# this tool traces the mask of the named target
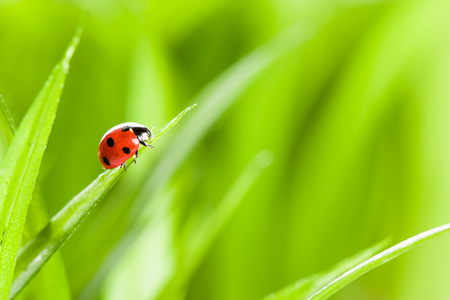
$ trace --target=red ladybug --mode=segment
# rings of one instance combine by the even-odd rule
[[[102,138],[99,146],[98,155],[100,162],[105,169],[112,169],[119,166],[124,168],[126,172],[126,161],[135,154],[134,163],[138,156],[139,143],[147,147],[151,146],[145,141],[151,139],[152,133],[146,126],[137,123],[129,122],[127,123],[120,124],[108,130]]]

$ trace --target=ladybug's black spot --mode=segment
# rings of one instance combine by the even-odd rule
[[[106,141],[109,147],[113,147],[114,145],[114,141],[111,137],[106,140],[108,141]]]
[[[103,161],[106,165],[110,166],[110,164],[109,160],[105,157],[103,157]]]
[[[122,150],[125,154],[130,154],[130,148],[126,147],[123,147]]]

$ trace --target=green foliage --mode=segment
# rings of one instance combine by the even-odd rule
[[[70,291],[69,291],[63,263],[58,252],[40,273],[38,277],[30,287],[22,294],[22,298],[26,299],[28,292],[31,295],[39,294],[43,298],[50,300],[55,299],[61,300],[66,299],[70,299]],[[29,207],[28,217],[26,222],[22,239],[22,244],[35,235],[46,225],[49,220],[39,188],[35,187],[33,198]],[[13,120],[7,108],[5,101],[0,96],[2,103],[2,113],[0,116],[0,123],[2,123],[2,127],[3,134],[7,140],[7,144],[9,145],[17,129]]]
[[[2,227],[7,229],[1,251],[1,296],[6,299],[18,248],[13,294],[18,300],[69,299],[91,300],[259,299],[301,278],[305,278],[269,297],[307,297],[332,283],[315,297],[327,296],[399,251],[395,246],[380,260],[368,258],[376,251],[372,248],[333,267],[338,262],[390,235],[401,241],[421,230],[448,223],[450,167],[448,137],[450,48],[447,26],[450,19],[450,2],[438,0],[364,1],[219,0],[167,1],[128,0],[124,1],[7,1],[0,2],[0,95],[0,125],[5,137],[0,139],[1,171],[0,185]],[[334,295],[332,299],[446,299],[450,293],[448,281],[450,239],[435,240],[365,275]],[[199,106],[167,134],[114,184],[96,191],[105,181],[113,182],[124,172],[117,169],[103,173],[96,154],[100,138],[110,127],[129,120],[161,129],[173,116],[194,102]],[[82,40],[71,65],[56,118],[54,103],[44,108],[32,101],[65,49],[82,12],[90,14]],[[349,270],[366,259],[369,267]],[[20,126],[15,139],[13,118]],[[28,111],[43,115],[33,121]],[[102,201],[95,202],[110,188]]]
[[[27,211],[35,183],[40,164],[55,117],[59,100],[68,70],[70,60],[79,42],[81,32],[80,28],[68,49],[63,59],[55,67],[45,85],[30,108],[17,131],[0,164],[0,171],[2,175],[0,183],[0,197],[1,201],[0,220],[0,231],[3,235],[0,253],[0,299],[8,299],[14,270],[16,255],[22,235]]]
[[[341,262],[335,266],[333,268],[322,273],[316,274],[310,276],[299,280],[293,284],[286,287],[281,290],[267,296],[262,300],[296,300],[307,299],[336,278],[347,271],[352,269],[356,266],[372,256],[382,249],[388,243],[384,241],[360,252],[353,256]]]
[[[328,271],[321,274],[316,274],[300,280],[293,284],[283,289],[264,298],[264,300],[287,300],[292,299],[303,300],[312,300],[327,299],[347,285],[366,273],[380,266],[415,247],[420,244],[450,230],[450,224],[446,224],[432,229],[417,235],[399,243],[375,255],[373,255],[385,246],[386,242],[378,244],[359,253],[353,257],[347,259]]]
[[[1,115],[0,116],[0,120],[1,128],[3,132],[3,136],[5,137],[7,144],[10,144],[12,140],[17,129],[8,109],[4,100],[0,94],[0,111]]]
[[[52,257],[45,265],[31,283],[26,286],[24,290],[15,299],[22,300],[33,298],[37,294],[44,299],[53,300],[62,300],[71,299],[71,295],[69,286],[63,261],[59,252],[57,252]],[[35,237],[48,223],[50,219],[45,206],[45,199],[42,198],[40,186],[37,185],[33,193],[33,197],[30,203],[21,244],[22,245],[26,244],[29,240]],[[16,285],[14,280],[10,295],[10,299],[17,295],[15,285]],[[16,260],[15,276],[17,275],[19,262]],[[19,253],[22,251],[19,249]]]
[[[350,283],[371,270],[380,266],[385,263],[410,250],[416,246],[422,243],[450,230],[450,224],[446,224],[432,229],[417,235],[406,240],[368,259],[347,271],[309,297],[308,300],[328,299],[332,295]]]

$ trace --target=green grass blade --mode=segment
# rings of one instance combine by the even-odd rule
[[[70,299],[70,292],[63,262],[58,252],[47,265],[43,269],[33,283],[27,290],[23,299],[33,299],[38,293],[41,298],[51,300],[63,300]],[[22,244],[28,241],[44,227],[49,220],[40,189],[36,185],[30,204],[22,238]],[[0,116],[0,121],[2,130],[8,145],[8,147],[17,130],[16,126],[3,98],[0,96],[2,108]]]
[[[13,138],[16,131],[16,127],[11,115],[8,110],[5,102],[1,95],[0,96],[0,124],[6,141],[8,145],[11,143]]]
[[[197,105],[198,104],[194,104],[184,110],[180,113],[174,118],[169,122],[153,135],[152,141],[156,141],[158,139],[163,135],[166,133],[174,126],[179,122],[184,115]]]
[[[322,288],[310,297],[307,299],[310,300],[327,299],[347,285],[366,273],[378,267],[404,253],[410,250],[416,246],[441,234],[450,230],[450,224],[446,224],[419,234],[401,242],[361,263],[355,267],[349,270]]]
[[[7,150],[0,165],[0,199],[1,203],[0,218],[0,230],[3,234],[2,245],[0,252],[0,299],[8,299],[13,276],[16,256],[22,234],[29,202],[31,198],[41,161],[50,133],[55,117],[66,76],[68,72],[70,60],[79,42],[82,30],[80,27],[61,62],[56,65],[47,81],[25,116],[10,146]]]
[[[315,274],[305,278],[303,278],[292,284],[282,289],[263,298],[263,300],[305,300],[313,294],[319,289],[325,285],[331,282],[336,278],[348,270],[353,268],[357,265],[369,258],[385,247],[388,242],[387,240],[367,248],[353,256],[342,261],[332,268],[322,273]]]
[[[59,252],[57,252],[42,269],[39,273],[18,295],[16,299],[21,300],[41,299],[52,300],[71,300],[71,293],[64,264]],[[44,200],[40,191],[40,187],[37,185],[33,194],[29,207],[22,240],[21,245],[25,244],[37,235],[46,225],[50,219],[48,215]],[[9,295],[11,300],[13,298],[18,294],[14,293]]]
[[[256,155],[237,178],[220,202],[219,206],[205,220],[201,221],[200,225],[187,225],[187,231],[182,238],[183,247],[179,247],[178,256],[176,260],[178,263],[174,275],[164,288],[162,292],[157,299],[176,299],[186,292],[186,287],[195,271],[203,260],[218,235],[240,205],[248,192],[259,178],[263,171],[267,169],[271,164],[273,159],[273,154],[268,150],[263,150]],[[191,224],[198,224],[200,220],[193,218]]]
[[[29,282],[49,259],[63,244],[77,228],[83,220],[120,178],[124,174],[124,170],[120,168],[108,170],[99,175],[94,181],[76,196],[60,211],[53,217],[48,225],[32,240],[20,250],[17,258],[16,277],[14,280],[11,293],[15,295]],[[189,111],[196,106],[196,103],[183,111],[166,125],[153,135],[152,143],[156,142],[159,138],[174,126]],[[134,159],[130,159],[127,164],[130,166]],[[141,154],[146,148],[144,147],[140,149]]]

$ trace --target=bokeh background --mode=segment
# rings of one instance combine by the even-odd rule
[[[71,1],[1,0],[0,5],[0,92],[18,124],[56,63],[61,58],[84,12],[89,16],[81,43],[74,57],[38,180],[51,217],[103,171],[96,155],[99,139],[111,126],[131,120],[158,129],[193,102],[199,105],[148,151],[129,170],[61,250],[72,299],[246,299],[259,299],[301,278],[328,269],[341,260],[390,236],[394,243],[450,220],[450,1],[440,0],[379,1],[375,0],[218,0],[214,1],[86,0]],[[450,299],[450,238],[442,237],[408,253],[359,279],[332,298],[337,299]],[[23,292],[27,299],[41,299],[36,290]]]

